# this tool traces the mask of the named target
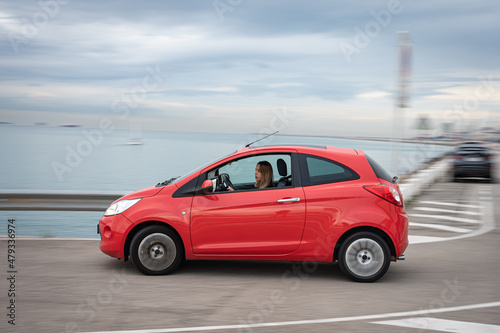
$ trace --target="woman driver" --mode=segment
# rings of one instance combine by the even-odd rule
[[[268,187],[273,186],[273,171],[272,167],[270,163],[266,161],[261,161],[257,163],[255,170],[255,179],[256,181],[254,185],[257,188],[262,189]]]

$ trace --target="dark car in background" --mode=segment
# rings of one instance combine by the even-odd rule
[[[482,142],[471,141],[473,142],[466,142],[460,145],[455,149],[453,157],[454,157],[453,166],[453,177],[456,182],[459,178],[470,177],[475,177],[486,178],[493,182],[493,174],[492,176],[494,152]]]

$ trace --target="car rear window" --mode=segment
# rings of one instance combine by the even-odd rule
[[[393,177],[391,177],[387,171],[371,157],[367,155],[365,155],[372,169],[377,177],[378,178],[383,179],[387,181],[392,182]]]
[[[464,147],[457,149],[457,152],[460,153],[487,153],[488,151],[486,148],[482,147]]]
[[[305,169],[304,172],[304,181],[305,185],[316,185],[359,179],[360,178],[358,174],[349,168],[339,163],[324,158],[307,155],[302,155],[301,162],[301,168]]]

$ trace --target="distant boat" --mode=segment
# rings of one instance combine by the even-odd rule
[[[64,125],[59,125],[59,127],[66,127],[71,128],[80,127],[83,125],[69,124],[62,124]]]
[[[143,140],[142,139],[142,124],[139,122],[134,122],[130,123],[130,128],[129,132],[130,136],[128,141],[127,144],[130,145],[140,145],[144,144]]]
[[[130,138],[128,142],[126,143],[129,145],[141,145],[145,143],[141,140],[143,139],[138,137],[136,138]]]

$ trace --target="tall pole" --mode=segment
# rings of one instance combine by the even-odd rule
[[[401,142],[405,136],[405,110],[408,106],[408,91],[409,81],[411,74],[411,61],[412,47],[409,33],[405,31],[396,33],[398,34],[398,65],[397,88],[397,92],[393,109],[393,131],[392,158],[393,170],[398,173],[402,172],[404,170],[400,170],[401,150]]]
[[[399,48],[399,73],[398,77],[399,87],[398,106],[402,111],[408,107],[408,97],[407,93],[408,91],[409,81],[411,74],[411,66],[412,44],[411,46],[410,36],[408,32],[398,32]]]

